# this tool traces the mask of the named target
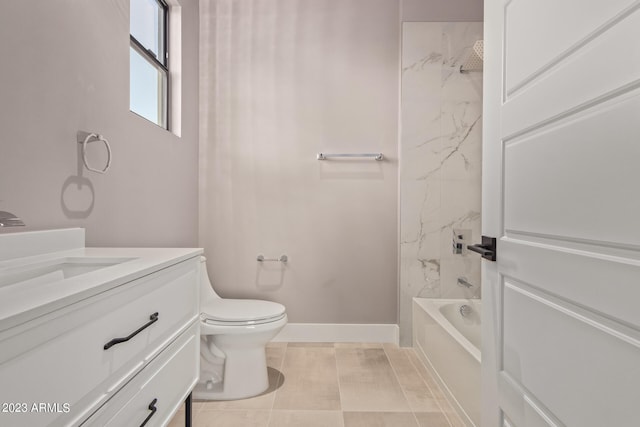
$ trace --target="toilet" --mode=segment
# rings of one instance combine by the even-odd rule
[[[266,361],[265,346],[288,323],[284,305],[268,301],[245,299],[223,299],[215,293],[208,277],[205,261],[206,257],[201,257],[200,304],[200,315],[201,337],[200,378],[193,392],[193,398],[200,400],[228,400],[241,399],[257,395],[267,390],[269,386]]]

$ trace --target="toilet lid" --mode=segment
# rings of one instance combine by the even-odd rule
[[[208,301],[205,306],[201,307],[202,315],[203,319],[208,323],[223,323],[227,324],[250,323],[264,323],[277,320],[281,318],[285,315],[285,307],[281,304],[269,301],[245,299],[217,299]]]

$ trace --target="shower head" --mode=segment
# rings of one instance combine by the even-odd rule
[[[468,57],[464,63],[460,67],[460,73],[478,71],[483,71],[483,40],[477,40],[474,44],[470,52]]]

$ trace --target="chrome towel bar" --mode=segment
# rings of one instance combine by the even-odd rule
[[[383,153],[351,153],[335,154],[317,153],[317,160],[325,160],[329,158],[356,158],[360,157],[369,158],[373,158],[377,161],[382,161],[384,158]]]

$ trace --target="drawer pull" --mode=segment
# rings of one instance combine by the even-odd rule
[[[158,311],[150,316],[150,321],[126,337],[122,338],[115,338],[110,341],[104,345],[104,350],[106,350],[117,344],[119,344],[128,341],[145,329],[157,321],[159,316]]]
[[[140,427],[144,427],[156,412],[157,411],[157,407],[154,405],[157,403],[157,399],[156,397],[148,406],[148,408],[151,412],[145,419],[141,425],[140,426]]]

